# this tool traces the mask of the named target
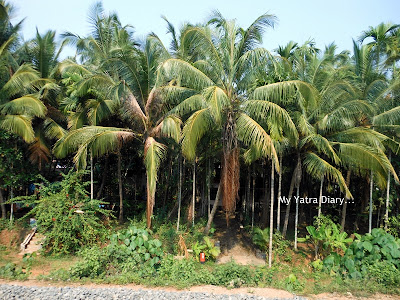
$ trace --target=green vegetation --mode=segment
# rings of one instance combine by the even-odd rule
[[[234,288],[242,286],[269,286],[306,294],[323,292],[386,293],[399,294],[400,262],[400,188],[398,175],[400,166],[400,25],[382,23],[361,33],[350,51],[338,52],[334,43],[319,50],[312,40],[300,45],[294,41],[270,51],[262,46],[265,31],[272,29],[277,20],[275,15],[262,14],[246,29],[215,11],[204,24],[185,23],[179,30],[164,17],[172,42],[168,48],[154,32],[141,41],[135,36],[131,26],[121,23],[117,14],[105,12],[100,2],[93,5],[89,18],[91,32],[85,37],[65,31],[59,44],[54,31],[48,31],[24,42],[19,35],[23,22],[12,19],[13,6],[0,0],[0,278],[30,279],[32,269],[51,264],[41,275],[42,279],[167,285],[182,288],[200,284],[213,284]],[[243,266],[235,263],[219,264],[220,250],[214,242],[236,232],[245,237],[249,247],[267,253],[267,266]],[[17,247],[30,227],[30,220],[45,237],[41,255],[16,258]],[[76,48],[76,56],[61,60],[63,48],[66,43]],[[222,207],[224,225],[213,220],[216,215],[220,218],[219,203]],[[199,252],[205,252],[206,264],[198,263]],[[228,228],[225,236],[221,236],[221,228]]]

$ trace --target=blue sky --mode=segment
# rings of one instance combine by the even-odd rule
[[[356,39],[362,31],[383,22],[400,23],[400,0],[336,0],[332,1],[316,0],[254,0],[232,0],[228,1],[222,0],[178,1],[156,0],[149,1],[121,0],[102,0],[105,11],[116,11],[122,23],[134,25],[135,35],[140,38],[153,31],[167,44],[170,38],[166,35],[166,28],[165,23],[160,16],[164,15],[178,28],[185,20],[194,23],[205,21],[212,10],[217,9],[227,18],[235,18],[242,27],[248,27],[253,20],[263,13],[268,12],[277,16],[279,21],[276,27],[267,31],[264,36],[264,45],[267,49],[272,50],[293,40],[301,44],[311,38],[315,41],[318,47],[322,48],[333,41],[338,45],[340,51],[352,48],[352,38]],[[15,21],[25,18],[23,33],[25,40],[33,38],[37,27],[42,34],[49,29],[55,30],[59,34],[65,31],[69,31],[84,36],[90,31],[87,19],[89,8],[96,1],[78,0],[59,1],[49,0],[9,0],[17,9]]]

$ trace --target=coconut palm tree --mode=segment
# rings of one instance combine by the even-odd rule
[[[176,105],[173,112],[183,115],[190,114],[183,129],[182,149],[186,159],[194,160],[198,143],[208,132],[216,131],[220,133],[222,148],[222,171],[218,195],[208,222],[210,226],[215,208],[218,204],[219,195],[222,195],[222,200],[227,219],[234,212],[239,185],[239,150],[241,146],[247,147],[244,157],[248,162],[262,156],[271,158],[277,171],[279,171],[278,158],[271,137],[267,132],[274,128],[277,132],[281,131],[296,141],[297,135],[294,125],[286,111],[274,103],[256,98],[251,93],[252,83],[256,80],[255,76],[266,64],[272,57],[269,52],[260,46],[264,29],[274,25],[276,18],[272,15],[265,14],[256,19],[246,30],[237,26],[235,20],[226,20],[219,12],[215,12],[206,26],[193,26],[185,31],[182,43],[187,45],[189,61],[173,58],[166,60],[160,70],[160,78],[170,82],[169,93],[174,96],[185,94],[183,101]],[[285,85],[284,91],[296,86],[300,86],[302,82],[292,82]],[[280,93],[276,90],[267,90],[279,98]],[[260,123],[266,126],[266,131]]]
[[[158,140],[162,136],[170,137],[178,141],[180,137],[180,120],[173,115],[164,115],[168,107],[163,101],[160,92],[156,90],[155,86],[157,67],[164,58],[169,55],[160,41],[155,35],[149,36],[140,50],[125,27],[120,27],[119,22],[115,22],[110,41],[106,46],[100,43],[101,39],[91,37],[85,42],[89,50],[93,48],[101,52],[100,58],[94,58],[90,63],[100,61],[101,65],[93,72],[88,72],[78,84],[80,90],[84,93],[98,91],[118,107],[115,111],[114,117],[118,118],[121,128],[113,127],[102,127],[97,124],[73,130],[64,138],[57,143],[55,150],[59,156],[64,156],[70,153],[76,152],[75,160],[78,165],[84,166],[86,162],[86,155],[90,149],[94,157],[119,150],[125,140],[135,137],[140,139],[144,146],[144,160],[147,177],[147,225],[150,229],[155,199],[157,172],[167,147]],[[83,72],[83,66],[70,62],[65,67],[65,71],[74,71]],[[97,27],[102,28],[103,24],[96,18]],[[104,52],[99,50],[100,46],[105,46]],[[89,52],[82,48],[81,53]],[[112,19],[116,21],[116,15]],[[78,40],[78,44],[84,43]],[[105,23],[109,24],[108,18]]]

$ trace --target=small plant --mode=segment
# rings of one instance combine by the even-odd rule
[[[204,238],[203,236],[203,243],[196,242],[193,246],[193,251],[196,259],[199,260],[199,256],[202,251],[204,253],[207,260],[214,260],[218,257],[220,253],[220,249],[217,247],[215,247],[214,243],[211,241],[209,237],[205,236]]]
[[[283,260],[287,261],[291,261],[291,254],[287,252],[289,245],[290,247],[290,242],[285,239],[278,231],[273,234],[273,252],[276,253],[279,257],[283,257]],[[252,239],[254,244],[261,250],[267,252],[269,243],[269,229],[268,227],[262,230],[258,227],[254,227],[252,235]]]
[[[0,278],[8,279],[13,280],[26,280],[29,276],[30,273],[28,269],[25,273],[22,267],[18,267],[16,264],[12,263],[8,263],[4,266],[0,268]]]
[[[307,226],[306,229],[309,234],[304,238],[299,238],[298,241],[301,242],[310,242],[314,245],[315,249],[315,259],[322,259],[329,255],[333,252],[337,253],[340,251],[346,251],[348,244],[354,240],[352,238],[348,238],[346,232],[341,232],[338,225],[333,222],[329,218],[323,217],[314,222],[318,224],[315,226]]]
[[[286,289],[291,292],[295,292],[302,291],[304,288],[304,284],[301,283],[294,274],[290,274],[284,281]]]

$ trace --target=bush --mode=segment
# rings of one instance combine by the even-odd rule
[[[40,189],[40,197],[38,200],[33,196],[26,198],[20,198],[17,200],[24,200],[26,204],[34,206],[29,215],[34,215],[38,226],[38,231],[45,235],[43,246],[47,253],[58,254],[66,254],[78,251],[81,247],[95,244],[103,240],[107,236],[108,231],[102,219],[110,215],[110,211],[101,208],[104,202],[95,199],[91,200],[85,188],[90,182],[81,183],[83,175],[87,172],[74,172],[72,169],[64,178],[61,182],[41,184]]]
[[[147,230],[141,229],[132,226],[127,229],[121,230],[111,236],[110,242],[105,248],[93,247],[82,250],[80,254],[84,259],[71,269],[71,276],[79,278],[87,277],[90,278],[102,278],[106,275],[110,275],[121,274],[131,272],[142,272],[144,267],[149,267],[153,268],[155,264],[159,263],[162,253],[161,247],[162,245],[160,241],[152,238]]]
[[[400,243],[391,234],[387,233],[382,229],[374,228],[372,232],[361,236],[357,234],[357,239],[351,244],[342,257],[335,253],[325,258],[323,262],[325,270],[331,271],[353,279],[370,278],[375,278],[378,282],[387,280],[388,283],[397,281],[390,279],[398,276],[400,268]],[[379,267],[382,267],[382,273],[386,272],[388,276],[382,275],[377,275],[380,271]]]
[[[301,242],[310,242],[314,245],[315,249],[315,259],[324,258],[333,253],[338,253],[342,251],[346,251],[348,244],[352,242],[352,238],[348,238],[346,232],[341,232],[339,225],[334,223],[330,218],[325,216],[321,216],[320,218],[316,218],[314,225],[316,226],[308,226],[306,227],[308,234],[305,238],[299,238],[298,241]]]

